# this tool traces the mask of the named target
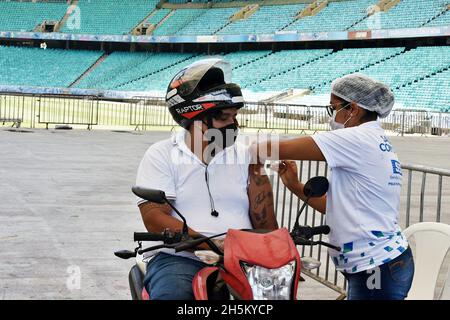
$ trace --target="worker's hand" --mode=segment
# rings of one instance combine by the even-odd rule
[[[298,174],[297,165],[295,161],[281,161],[277,163],[272,165],[271,168],[272,170],[277,171],[280,177],[287,188],[292,191],[295,190],[299,189],[300,185],[300,182],[298,178]]]

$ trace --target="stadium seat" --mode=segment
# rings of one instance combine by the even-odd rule
[[[402,0],[395,6],[386,12],[381,11],[375,14],[368,19],[366,19],[352,27],[351,30],[372,29],[385,29],[408,28],[420,27],[426,24],[429,19],[435,16],[445,8],[446,1],[442,0]],[[433,25],[445,25],[446,23],[445,19],[434,21]]]
[[[349,0],[351,1],[334,2],[330,2],[326,8],[320,11],[317,15],[304,17],[297,20],[286,28],[284,30],[294,30],[300,32],[332,31],[343,31],[348,29],[356,22],[367,16],[367,9],[377,2],[371,0]]]
[[[32,31],[45,20],[60,21],[66,13],[67,8],[67,4],[63,3],[53,3],[31,2],[4,1],[0,1],[0,31]]]
[[[78,4],[80,15],[80,24],[72,23],[64,25],[61,31],[65,33],[88,34],[128,34],[155,9],[155,7],[159,0],[97,0],[93,1],[89,0],[80,0]]]
[[[156,36],[162,36],[175,35],[180,30],[187,26],[191,23],[197,19],[199,19],[201,15],[207,14],[208,9],[178,9],[180,10],[175,10],[173,14],[152,33]]]
[[[0,84],[13,85],[39,86],[46,87],[50,86],[55,87],[67,87],[86,71],[92,65],[101,57],[103,53],[99,51],[75,50],[47,49],[20,47],[10,47],[0,46]]]

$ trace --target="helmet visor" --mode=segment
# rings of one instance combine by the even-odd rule
[[[169,92],[175,89],[178,94],[183,95],[188,95],[192,93],[209,70],[213,68],[217,69],[218,73],[218,77],[215,77],[214,81],[225,83],[231,83],[231,65],[222,59],[212,58],[210,59],[204,59],[193,63],[182,69],[171,81],[168,90]]]

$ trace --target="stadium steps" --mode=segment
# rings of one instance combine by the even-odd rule
[[[367,15],[357,21],[355,22],[351,25],[344,30],[349,30],[357,25],[361,23],[370,17],[370,15]]]
[[[162,19],[161,20],[161,21],[156,25],[154,30],[156,30],[158,28],[172,16],[174,15],[176,10],[174,9],[173,9]]]
[[[412,85],[421,81],[425,80],[426,78],[430,78],[438,75],[446,71],[450,70],[450,65],[447,66],[442,68],[434,72],[418,77],[415,79],[402,84],[402,85],[397,86],[392,90],[399,90],[400,88],[404,88]]]
[[[99,65],[109,56],[107,53],[104,53],[103,55],[99,57],[95,63],[94,63],[84,72],[74,81],[67,87],[71,88],[75,86],[83,79],[89,74]]]
[[[203,55],[201,54],[195,54],[184,59],[176,61],[176,62],[157,70],[129,81],[124,82],[120,84],[114,86],[114,89],[119,89],[119,88],[127,85],[132,83],[149,77],[158,73],[162,71],[173,67],[183,62],[190,60],[194,58]]]
[[[115,68],[111,71],[107,72],[100,77],[101,78],[96,78],[94,83],[90,82],[88,76],[88,81],[85,83],[83,83],[83,87],[92,86],[100,87],[104,84],[114,80],[116,78],[122,75],[124,72],[135,69],[139,67],[148,60],[152,58],[152,55],[148,55],[146,58],[142,59],[137,59],[131,63],[126,63]]]
[[[288,69],[282,71],[275,74],[268,75],[267,77],[258,80],[248,84],[243,87],[244,88],[250,87],[260,83],[262,83],[267,80],[271,79],[278,76],[295,70],[299,68],[321,59],[334,53],[332,51],[321,56],[312,59],[306,62],[292,67]],[[270,53],[274,55],[275,52]]]
[[[154,32],[158,29],[158,27],[162,25],[168,20],[168,25],[164,25],[166,26],[170,26],[173,28],[170,30],[164,30],[169,33],[161,34],[157,34],[160,35],[165,35],[163,36],[170,35],[175,35],[180,31],[182,30],[196,19],[200,19],[205,13],[206,15],[206,10],[200,11],[196,12],[198,13],[191,16],[187,18],[189,19],[184,20],[180,25],[176,25],[175,29],[170,18],[175,15],[177,10],[174,9],[167,15],[155,29]],[[175,20],[179,18],[179,16],[175,16],[174,18]]]
[[[274,54],[275,52],[272,51],[267,54],[264,55],[251,60],[241,64],[235,67],[233,67],[233,70],[235,70],[240,68],[246,65],[248,65],[262,59],[264,59],[269,56]],[[225,57],[226,59],[226,56]]]
[[[377,65],[386,61],[394,58],[405,53],[412,49],[405,49],[405,50],[394,54],[376,61],[368,64],[360,68],[354,70],[348,73],[349,74],[355,73],[363,71],[372,66]],[[313,91],[327,85],[331,84],[335,79],[331,79],[324,82],[310,86],[309,90]]]
[[[142,24],[152,17],[158,10],[159,9],[153,8],[153,10],[136,25],[133,28],[130,32],[131,33],[132,33]]]
[[[277,31],[282,31],[289,27],[295,23],[296,23],[298,19],[293,19],[293,20],[284,26],[280,29]]]
[[[68,19],[71,15],[72,14],[72,10],[68,10],[73,6],[77,6],[79,1],[80,0],[71,0],[69,4],[68,5],[68,9],[65,14],[61,19],[58,24],[56,28],[55,27],[55,32],[60,32],[60,29],[64,26]]]
[[[438,18],[444,15],[449,11],[450,11],[450,3],[448,4],[447,4],[445,8],[440,12],[422,24],[421,25],[422,27],[425,26]]]
[[[212,33],[215,35],[216,34],[227,27],[228,26],[234,22],[230,20],[228,22]]]

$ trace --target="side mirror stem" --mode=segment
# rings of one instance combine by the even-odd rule
[[[184,235],[188,235],[188,228],[186,220],[184,216],[177,210],[175,206],[173,206],[171,202],[166,198],[165,199],[166,203],[173,209],[182,220],[183,222],[183,227],[182,232]]]
[[[311,197],[308,197],[299,211],[297,215],[296,220],[294,225],[293,230],[295,230],[300,227],[299,224],[299,218],[302,212],[308,204],[308,202],[310,198]]]

